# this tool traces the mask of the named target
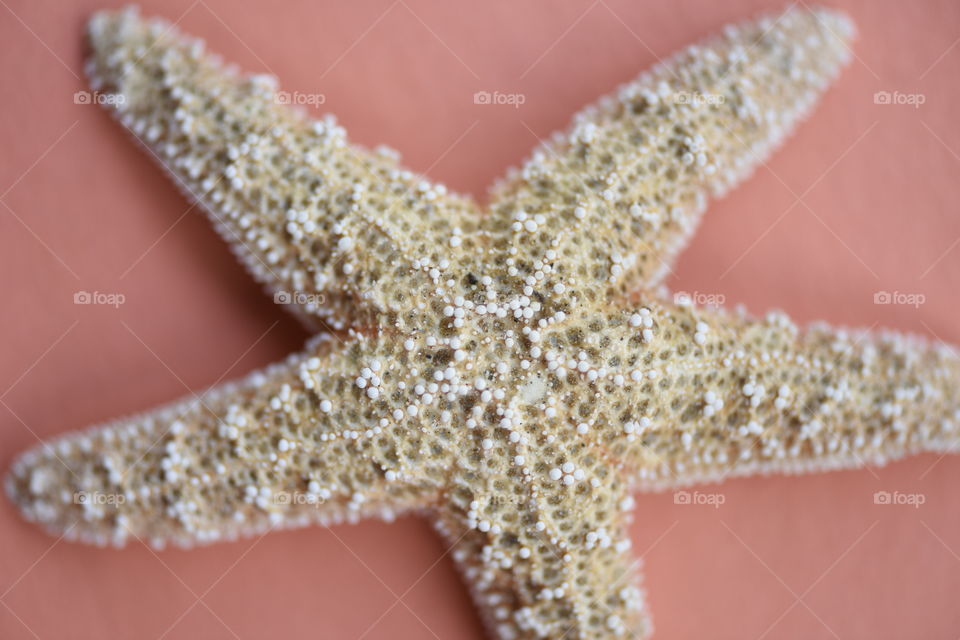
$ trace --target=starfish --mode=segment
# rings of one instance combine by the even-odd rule
[[[132,10],[96,14],[89,23],[89,77],[122,122],[203,209],[254,276],[316,332],[302,352],[243,379],[162,408],[43,444],[17,458],[6,490],[27,518],[71,539],[117,546],[131,539],[188,546],[292,527],[422,511],[445,538],[491,633],[502,638],[583,638],[648,637],[652,630],[627,532],[636,493],[756,473],[819,471],[878,463],[920,451],[954,451],[960,439],[960,359],[918,337],[813,326],[800,331],[782,312],[762,317],[672,302],[661,281],[704,210],[707,197],[720,195],[751,172],[801,119],[848,59],[853,27],[843,15],[824,9],[793,9],[741,25],[677,55],[577,115],[570,130],[545,145],[494,189],[488,211],[400,167],[395,152],[352,147],[332,117],[315,121],[281,103],[274,78],[239,74],[162,20],[143,20]]]

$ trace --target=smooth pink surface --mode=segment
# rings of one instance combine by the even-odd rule
[[[264,297],[197,212],[101,108],[72,102],[82,88],[83,23],[100,2],[3,0],[0,5],[0,273],[2,277],[0,420],[3,470],[17,453],[59,433],[149,407],[281,358],[306,339],[299,325]],[[811,118],[753,179],[712,208],[669,284],[676,290],[718,293],[757,312],[777,306],[801,321],[893,327],[960,344],[960,219],[957,209],[960,5],[950,0],[917,2],[853,0],[839,3],[859,24],[856,58]],[[325,94],[323,110],[335,112],[357,142],[397,147],[411,167],[483,200],[487,185],[584,105],[663,57],[734,21],[783,4],[759,0],[662,2],[533,0],[476,3],[431,1],[243,3],[226,0],[147,2],[143,12],[165,16],[248,70],[276,73],[286,90]],[[814,476],[743,479],[698,490],[723,493],[721,507],[675,505],[671,494],[638,496],[633,548],[645,557],[645,578],[658,638],[956,638],[960,633],[960,507],[960,459],[927,455],[883,468]],[[3,499],[0,522],[0,638],[480,638],[483,630],[443,546],[420,519],[294,531],[187,552],[154,553],[137,543],[119,552],[57,542],[29,524]],[[73,305],[79,290],[122,293],[127,300],[119,308]],[[874,505],[873,493],[881,490],[923,494],[922,507]],[[879,290],[924,294],[920,307],[873,305]],[[474,105],[474,92],[523,93],[522,107]],[[924,94],[922,107],[874,104],[879,90]]]

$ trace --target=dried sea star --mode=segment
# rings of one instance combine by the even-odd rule
[[[649,634],[651,627],[633,571],[626,526],[634,490],[653,490],[754,472],[800,472],[877,463],[913,452],[953,449],[960,433],[960,362],[917,338],[814,327],[802,332],[777,312],[761,319],[668,303],[657,291],[664,268],[692,232],[709,193],[720,194],[750,172],[790,130],[848,58],[849,21],[830,10],[793,10],[738,27],[681,53],[578,115],[570,131],[544,146],[496,189],[486,216],[473,203],[398,167],[394,154],[352,148],[332,118],[314,122],[278,103],[273,79],[236,74],[161,20],[143,21],[132,11],[96,14],[90,24],[92,86],[110,95],[118,117],[203,207],[252,273],[319,331],[303,352],[240,381],[150,413],[63,438],[26,453],[14,465],[7,491],[28,518],[69,537],[103,544],[135,537],[190,546],[267,530],[423,509],[446,539],[491,632],[503,638],[599,638]],[[119,498],[75,500],[75,495]],[[626,294],[640,288],[639,304]]]

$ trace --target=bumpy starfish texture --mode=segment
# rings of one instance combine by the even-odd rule
[[[279,103],[271,78],[240,76],[161,20],[143,21],[132,11],[97,14],[90,23],[93,88],[113,95],[117,116],[204,208],[256,278],[320,331],[303,352],[263,371],[151,413],[75,434],[25,453],[14,465],[7,489],[27,517],[71,538],[118,545],[130,538],[189,545],[288,527],[424,510],[444,535],[491,632],[503,638],[607,638],[650,634],[626,529],[635,492],[757,472],[801,472],[878,463],[914,452],[955,449],[960,437],[960,361],[918,338],[813,327],[801,332],[779,312],[762,319],[669,303],[658,289],[664,270],[697,223],[708,194],[720,194],[750,172],[799,120],[848,58],[849,21],[834,12],[792,10],[734,28],[667,61],[578,115],[569,133],[559,135],[495,190],[489,212],[399,167],[394,154],[351,147],[331,117],[315,122]]]

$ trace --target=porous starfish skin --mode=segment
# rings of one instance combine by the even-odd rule
[[[667,302],[658,280],[694,228],[708,195],[718,195],[749,173],[800,119],[847,59],[851,24],[838,13],[797,9],[725,30],[722,36],[686,50],[578,115],[568,133],[556,137],[494,191],[489,212],[399,167],[393,153],[352,148],[332,118],[314,122],[279,103],[272,79],[240,76],[162,20],[144,21],[133,11],[96,14],[89,26],[93,88],[116,96],[116,115],[203,207],[252,273],[319,332],[302,352],[259,373],[151,413],[71,435],[29,451],[15,462],[6,488],[25,516],[66,537],[102,544],[138,539],[189,546],[282,528],[423,510],[446,539],[491,633],[503,638],[580,638],[647,637],[651,631],[626,532],[635,490],[655,490],[756,472],[804,472],[879,463],[914,452],[955,450],[960,432],[960,362],[920,338],[813,327],[801,332],[779,312],[762,319]]]

